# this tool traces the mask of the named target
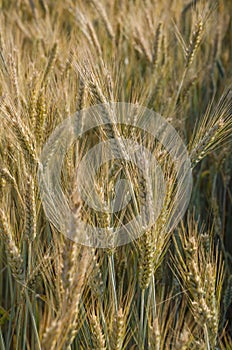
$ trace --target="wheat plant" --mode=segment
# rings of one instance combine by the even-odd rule
[[[0,0],[0,265],[0,350],[35,350],[135,350],[232,350],[232,247],[231,238],[232,216],[232,159],[231,155],[232,115],[232,90],[231,83],[232,61],[232,3],[228,0],[173,1],[137,0]],[[84,222],[95,227],[103,227],[108,232],[133,219],[143,210],[149,218],[154,208],[152,200],[154,183],[145,160],[141,158],[145,173],[129,161],[121,137],[130,139],[150,149],[160,165],[166,184],[165,200],[156,221],[136,239],[125,245],[102,248],[84,246],[69,239],[50,221],[44,209],[38,175],[43,148],[57,126],[75,113],[78,129],[84,130],[87,116],[84,111],[96,105],[106,106],[110,102],[125,102],[135,105],[134,119],[139,121],[139,106],[143,106],[160,114],[175,128],[186,146],[191,164],[193,183],[191,198],[186,214],[174,229],[167,229],[173,213],[177,179],[174,164],[165,148],[148,133],[133,125],[113,125],[113,116],[106,107],[102,107],[100,116],[109,122],[82,133],[65,155],[60,181],[75,221],[72,228],[80,238],[87,232],[78,223]],[[99,141],[105,142],[117,138],[117,146],[124,158],[105,162],[98,170],[92,186],[103,209],[117,196],[117,180],[127,179],[132,190],[132,196],[125,207],[116,214],[93,210],[80,196],[77,173],[80,162]],[[61,201],[53,204],[50,213],[54,220],[65,220],[65,214],[57,212]],[[45,168],[50,165],[56,151],[57,143],[50,143]],[[130,196],[125,190],[123,197]],[[87,186],[86,197],[90,193]]]

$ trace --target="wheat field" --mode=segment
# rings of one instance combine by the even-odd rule
[[[232,90],[231,86],[232,58],[232,2],[228,0],[166,0],[0,0],[0,260],[0,350],[41,350],[228,350],[232,349],[232,155],[231,151],[232,119]],[[62,200],[53,201],[49,213],[45,210],[38,178],[38,171],[46,142],[60,124],[76,113],[77,128],[81,129],[88,118],[81,112],[97,105],[102,106],[102,114],[109,122],[83,132],[65,154],[60,180],[56,182],[56,171],[54,158],[56,143],[51,141],[44,162],[54,169],[51,183],[57,183],[64,192],[74,219],[73,228],[78,237],[85,237],[86,232],[80,222],[103,228],[107,232],[129,222],[144,209],[153,210],[152,194],[153,180],[148,171],[143,172],[127,158],[126,152],[119,142],[124,159],[110,160],[99,167],[92,185],[103,208],[116,196],[118,179],[128,179],[134,196],[121,211],[116,213],[92,210],[78,192],[80,184],[76,175],[81,161],[99,141],[107,142],[118,136],[123,136],[147,147],[156,158],[164,175],[166,190],[163,206],[155,222],[138,237],[125,245],[101,247],[83,245],[68,238],[64,233],[67,216],[61,207]],[[170,155],[160,143],[137,126],[111,124],[112,120],[105,107],[110,102],[121,102],[144,107],[161,115],[177,132],[187,149],[193,181],[190,202],[186,211],[173,229],[167,229],[176,207],[175,201],[177,176]],[[186,193],[182,186],[179,204]],[[139,228],[134,224],[132,235],[136,235]],[[87,185],[86,196],[92,198]],[[60,230],[55,222],[61,222]],[[82,176],[88,178],[87,170]],[[51,201],[50,192],[46,199]]]

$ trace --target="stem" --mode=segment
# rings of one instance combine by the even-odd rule
[[[223,216],[222,221],[222,237],[226,236],[225,235],[225,230],[226,214],[226,200],[227,186],[224,186],[223,194],[222,209]]]
[[[2,334],[1,326],[0,328],[0,348],[3,350],[7,349],[5,347],[5,346]]]
[[[28,321],[28,306],[26,302],[25,309],[24,324],[23,335],[23,339],[22,350],[25,350],[26,346],[27,327]],[[23,251],[24,249],[24,255],[27,259],[27,264],[28,274],[30,274],[30,270],[31,252],[31,245],[30,241],[27,247],[24,241]],[[24,267],[24,271],[26,271],[26,267],[25,265]],[[26,266],[26,261],[25,260],[25,264]]]
[[[102,303],[100,300],[100,312],[102,320],[104,330],[105,336],[107,347],[107,349],[111,350],[110,343],[107,330],[106,322],[103,309]]]
[[[146,290],[142,289],[141,293],[141,297],[140,314],[140,339],[141,343],[140,346],[142,350],[144,346],[143,339],[143,332],[144,316],[144,301],[145,291]]]
[[[182,78],[180,83],[179,88],[176,95],[174,102],[174,109],[175,107],[177,102],[180,95],[180,93],[182,89],[185,77],[186,77],[187,69],[186,67],[183,73]]]
[[[10,294],[11,298],[11,305],[15,305],[16,296],[17,292],[15,287],[15,290],[13,287],[12,278],[9,266],[7,267],[9,279],[7,279],[6,290],[6,299],[9,294]],[[10,319],[8,325],[8,329],[6,341],[6,346],[8,347],[11,341],[11,332],[12,328],[13,320],[15,316],[15,309],[13,306],[10,315]]]
[[[146,333],[148,320],[150,307],[151,303],[152,293],[152,285],[150,282],[149,287],[149,291],[146,306],[147,304],[147,306],[144,319],[143,336],[143,344],[145,344],[146,337]],[[153,312],[153,309],[152,310]]]
[[[204,324],[204,329],[205,339],[207,346],[207,350],[211,350],[210,349],[209,339],[207,326],[208,325]]]
[[[110,271],[110,275],[113,289],[113,293],[115,309],[116,313],[118,312],[117,294],[116,291],[116,283],[114,267],[114,259],[113,254],[109,255],[108,256],[109,265]]]
[[[173,111],[174,111],[178,100],[182,89],[183,85],[187,72],[188,68],[185,68],[180,82],[179,87],[175,96],[173,103],[173,108],[169,109],[168,115],[172,115]]]
[[[28,315],[28,307],[26,303],[25,310],[24,324],[23,337],[23,343],[22,350],[25,350],[26,348],[26,341],[27,331]]]
[[[16,348],[16,349],[20,349],[21,348],[20,343],[20,339],[21,339],[20,337],[21,329],[20,325],[22,320],[22,313],[23,311],[21,307],[19,313],[19,314],[17,322],[18,322],[17,333]]]
[[[34,330],[34,332],[36,339],[38,347],[39,350],[42,350],[40,343],[40,341],[37,329],[36,322],[33,312],[29,296],[27,290],[25,290],[25,294],[28,307],[31,317]]]
[[[155,281],[154,274],[152,274],[152,280],[149,286],[149,291],[147,305],[147,310],[145,314],[143,325],[143,344],[145,344],[146,335],[147,325],[147,321],[148,319],[150,306],[152,300],[152,305],[151,310],[152,308],[152,313],[153,321],[155,320],[156,316],[156,296],[155,285]],[[141,328],[141,323],[140,326]],[[142,309],[144,310],[144,308]],[[144,313],[144,311],[142,312]],[[144,300],[144,297],[143,298]],[[144,304],[144,301],[143,302]]]
[[[152,295],[153,305],[152,309],[153,315],[153,321],[155,320],[156,316],[156,311],[157,313],[156,306],[156,294],[155,281],[154,272],[152,275]]]

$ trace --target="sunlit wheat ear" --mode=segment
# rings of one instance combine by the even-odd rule
[[[37,103],[39,92],[39,86],[38,77],[37,79],[38,72],[35,71],[33,76],[32,78],[30,90],[29,99],[29,105],[28,109],[29,115],[30,123],[32,126],[34,128],[36,124],[37,110]]]
[[[92,3],[96,9],[99,15],[102,19],[107,31],[110,38],[113,39],[115,35],[114,32],[114,31],[108,17],[104,7],[101,1],[93,0],[91,0]]]
[[[0,222],[1,236],[4,243],[5,244],[7,260],[13,276],[21,283],[24,279],[23,259],[17,246],[12,235],[12,233],[6,216],[3,210],[0,210]]]
[[[14,188],[18,196],[21,206],[23,203],[23,201],[20,193],[18,187],[15,177],[13,176],[7,168],[4,168],[0,167],[0,175],[1,181],[9,184]]]
[[[155,37],[153,50],[152,61],[154,68],[157,68],[157,64],[158,65],[161,53],[162,35],[162,33],[163,23],[161,22],[160,21],[157,27]]]
[[[90,316],[90,322],[92,333],[91,331],[91,336],[93,344],[93,350],[106,350],[106,345],[105,336],[102,329],[99,318],[95,315],[91,315],[93,316]]]
[[[145,40],[143,35],[140,30],[136,27],[135,30],[134,37],[135,47],[139,52],[143,54],[147,61],[150,63],[152,62],[152,56],[151,52],[150,52],[146,41]]]
[[[78,332],[78,330],[80,326],[79,319],[78,320],[78,316],[77,314],[77,319],[74,321],[72,326],[68,333],[66,338],[65,341],[64,348],[68,350],[71,350],[71,346]]]
[[[62,278],[63,292],[66,293],[67,289],[71,287],[74,282],[75,271],[76,267],[76,263],[78,256],[78,248],[76,243],[72,241],[67,241],[65,240],[63,244],[62,257]]]
[[[155,350],[159,350],[161,346],[161,340],[160,327],[158,318],[157,316],[153,322],[153,324],[149,326],[149,346],[150,348]]]
[[[53,46],[51,50],[50,54],[45,71],[42,79],[42,83],[46,85],[48,79],[50,74],[52,71],[54,67],[54,63],[56,59],[57,55],[58,47],[57,41]]]
[[[145,233],[144,233],[140,239],[139,246],[139,284],[141,289],[146,289],[149,285],[154,269],[154,243],[152,239],[152,235],[150,230]]]
[[[38,163],[38,159],[33,141],[32,135],[31,134],[29,130],[23,124],[14,108],[9,106],[6,106],[5,108],[7,112],[7,118],[8,118],[14,133],[24,153],[25,157],[28,161],[28,163],[32,165],[36,165]]]
[[[79,73],[80,77],[81,80],[85,83],[87,88],[89,88],[89,91],[92,96],[96,101],[98,103],[104,103],[108,102],[99,83],[99,80],[92,68],[92,64],[89,60],[85,60],[84,64],[86,64],[83,66],[76,62],[73,63],[74,69]]]
[[[191,343],[191,334],[188,330],[184,329],[181,333],[179,337],[179,339],[177,339],[175,346],[176,349],[184,350],[188,350],[189,347]]]
[[[90,274],[88,283],[90,287],[91,291],[96,297],[101,298],[103,297],[104,289],[104,285],[102,273],[100,264],[98,263],[96,254],[94,254],[93,259],[93,268]]]
[[[124,340],[126,327],[125,316],[123,313],[123,310],[120,308],[115,316],[112,330],[111,339],[111,346],[112,350],[121,350],[122,348],[123,342]]]
[[[73,268],[72,275],[72,284],[70,284],[70,286],[68,296],[68,304],[73,306],[75,310],[78,307],[80,299],[81,293],[85,285],[85,281],[88,276],[91,270],[92,261],[93,253],[92,249],[85,247],[83,249],[79,251],[78,261],[76,261],[75,268]]]
[[[200,43],[202,35],[203,28],[203,24],[202,20],[199,20],[196,25],[195,28],[194,32],[193,32],[189,46],[187,47],[186,54],[186,68],[188,68],[192,63],[195,55]]]
[[[82,109],[85,105],[85,97],[86,85],[83,79],[81,78],[83,77],[80,77],[79,82],[78,92],[77,99],[77,103],[76,108],[77,106],[77,111],[81,111]]]
[[[213,101],[211,103],[208,107],[203,117],[195,128],[190,145],[189,149],[190,151],[190,155],[193,166],[201,160],[208,154],[214,150],[222,146],[224,143],[231,142],[232,126],[232,91],[230,86],[224,93],[215,107],[212,107]]]
[[[38,146],[39,146],[42,144],[44,135],[44,129],[47,117],[48,117],[48,110],[47,103],[46,101],[44,87],[40,92],[38,97],[37,106],[37,113],[35,126],[35,130],[36,138]]]
[[[90,34],[86,37],[89,38],[90,38],[90,44],[92,44],[96,51],[100,58],[101,56],[102,58],[102,49],[95,30],[91,21],[87,20],[86,26],[89,33]]]
[[[186,84],[184,87],[179,100],[176,102],[183,103],[184,103],[189,96],[192,90],[192,89],[195,85],[197,81],[198,77],[197,75],[194,75]]]
[[[81,250],[79,246],[78,253],[74,262],[75,266],[71,267],[72,279],[69,278],[69,271],[67,265],[68,261],[64,264],[63,262],[59,268],[60,272],[63,277],[63,282],[67,289],[62,292],[63,296],[62,301],[56,317],[51,322],[46,329],[43,336],[43,345],[46,350],[55,349],[62,349],[67,339],[67,335],[69,335],[76,330],[76,319],[78,312],[80,300],[82,293],[90,268],[92,260],[92,250],[85,247]],[[65,259],[71,259],[66,255]],[[72,242],[72,244],[76,244]]]
[[[16,67],[16,63],[12,55],[10,53],[9,57],[10,65],[10,74],[13,87],[13,88],[15,92],[15,100],[16,106],[19,106],[20,100],[19,86],[18,81],[17,71]]]
[[[31,242],[35,239],[37,231],[36,224],[36,209],[35,194],[34,181],[32,177],[28,175],[26,186],[25,205],[26,209],[26,213],[25,234],[26,236]]]
[[[197,223],[190,219],[188,222],[188,235],[186,229],[182,226],[182,233],[180,237],[182,244],[183,253],[181,253],[176,241],[178,271],[184,283],[183,287],[187,288],[188,291],[190,307],[194,318],[199,325],[202,325],[203,330],[205,333],[205,341],[209,343],[211,347],[215,347],[218,333],[220,304],[223,272],[223,266],[216,252],[216,256],[213,255],[213,250],[206,252],[199,238],[199,232]]]
[[[33,291],[34,293],[36,290],[36,289],[42,280],[43,269],[45,272],[48,267],[51,259],[49,253],[41,254],[40,252],[39,259],[39,263],[35,266],[30,274],[28,274],[26,281],[26,287],[29,292]]]
[[[54,320],[51,325],[47,328],[46,333],[44,333],[42,341],[42,348],[45,350],[53,350],[57,349],[56,344],[59,334],[61,330],[62,323],[63,322]]]
[[[154,28],[153,26],[152,15],[150,12],[151,4],[147,1],[145,0],[144,3],[145,5],[143,11],[144,9],[144,12],[147,24],[150,32],[152,33]]]

